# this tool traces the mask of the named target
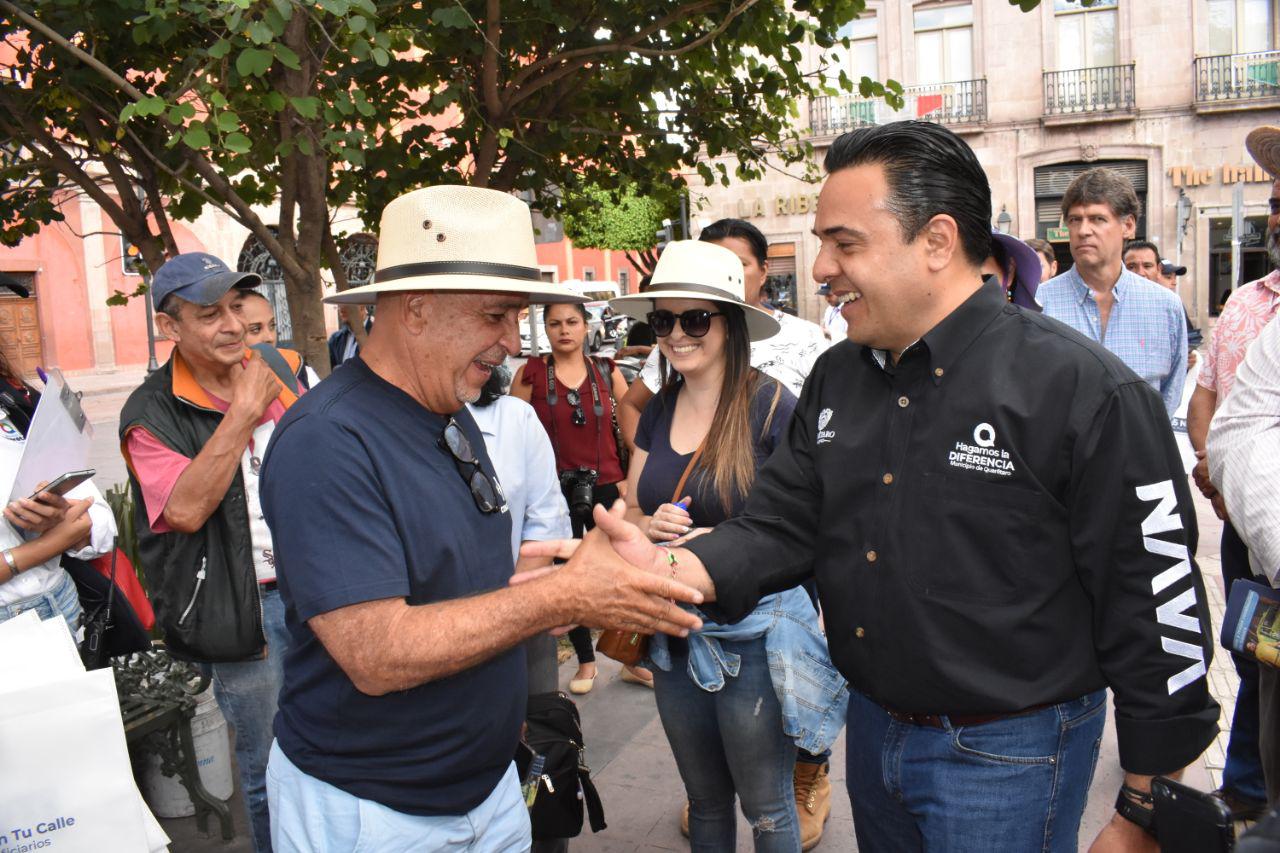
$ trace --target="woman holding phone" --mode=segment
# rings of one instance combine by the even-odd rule
[[[719,624],[702,613],[703,628],[684,639],[655,635],[650,646],[658,710],[690,802],[689,836],[693,851],[735,850],[735,797],[751,826],[756,851],[799,851],[802,845],[792,781],[798,746],[820,753],[839,730],[847,702],[845,682],[833,668],[810,596],[798,588],[766,597],[752,614],[734,625]],[[776,334],[780,323],[772,314],[745,302],[743,265],[733,251],[709,242],[679,241],[668,244],[657,264],[648,293],[612,299],[614,309],[647,321],[657,337],[666,382],[641,413],[628,480],[627,515],[654,543],[677,544],[740,513],[757,472],[786,431],[796,400],[786,387],[750,366],[750,343]]]
[[[81,609],[75,584],[60,564],[63,553],[86,561],[110,552],[117,532],[113,513],[92,481],[88,479],[60,494],[59,486],[8,503],[2,512],[6,523],[0,525],[0,623],[31,609],[43,619],[62,616],[77,639]],[[23,455],[27,430],[39,394],[33,391],[29,397],[30,411],[16,405],[0,396],[0,482],[12,483]],[[0,379],[8,388],[28,388],[0,351]]]

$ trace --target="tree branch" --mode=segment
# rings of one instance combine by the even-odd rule
[[[486,12],[484,48],[482,55],[480,80],[485,107],[491,120],[498,121],[504,113],[504,104],[500,96],[498,83],[499,71],[499,58],[498,47],[501,37],[500,0],[486,0]]]
[[[729,24],[760,0],[746,0],[739,6],[731,9],[721,24],[688,45],[672,49],[642,48],[638,46],[645,39],[675,23],[718,6],[717,0],[700,0],[677,9],[640,30],[632,37],[623,41],[591,46],[554,54],[521,69],[507,89],[511,91],[523,88],[525,81],[541,74],[545,68],[566,62],[614,53],[634,53],[641,56],[656,57],[677,56],[694,49],[724,31]]]
[[[102,187],[97,180],[84,171],[65,151],[59,141],[27,116],[15,111],[0,86],[0,102],[9,116],[14,118],[22,128],[23,134],[4,116],[0,116],[0,128],[11,136],[20,137],[24,135],[43,149],[44,155],[56,168],[68,177],[107,212],[114,222],[123,221],[123,211],[117,203]]]
[[[74,44],[55,30],[7,0],[0,0],[0,8],[8,12],[64,50],[97,72],[136,101],[144,99],[146,95],[113,70]]]

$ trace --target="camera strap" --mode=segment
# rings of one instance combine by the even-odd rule
[[[555,355],[548,355],[546,366],[547,386],[546,399],[552,410],[551,416],[553,449],[558,461],[560,454],[560,444],[558,438],[558,424],[555,415],[555,408],[558,403],[558,395],[556,391],[555,368]],[[603,409],[595,371],[591,360],[586,359],[587,373],[592,393],[596,427],[595,439],[597,460],[595,469],[598,473],[601,468],[602,457],[600,446],[602,427]]]
[[[586,359],[587,372],[592,394],[593,404],[593,412],[598,419],[602,417],[604,412],[597,380],[597,372],[591,359]],[[547,400],[549,405],[554,407],[558,402],[558,395],[556,390],[555,369],[555,361],[554,356],[549,356],[547,364]]]

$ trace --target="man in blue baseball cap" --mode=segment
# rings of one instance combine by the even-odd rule
[[[121,414],[120,438],[136,501],[139,549],[156,613],[170,652],[176,657],[201,663],[211,676],[219,706],[235,728],[237,761],[257,853],[272,850],[265,777],[288,637],[276,581],[274,546],[260,506],[258,481],[262,457],[277,423],[297,397],[261,357],[245,348],[245,327],[239,315],[241,303],[261,279],[256,274],[234,271],[213,255],[194,251],[173,257],[154,273],[151,292],[158,329],[176,345],[169,361],[132,393]],[[296,353],[280,351],[286,360],[300,360]],[[289,364],[295,374],[301,364]]]

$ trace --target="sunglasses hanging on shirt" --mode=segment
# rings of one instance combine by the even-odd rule
[[[489,514],[507,511],[507,505],[505,496],[497,479],[489,476],[482,468],[469,440],[455,419],[450,417],[446,425],[442,436],[438,442],[439,446],[450,453],[460,474],[468,485],[477,507],[482,513]],[[464,466],[469,469],[469,473],[464,471]]]
[[[725,316],[724,312],[714,312],[701,309],[692,309],[676,314],[668,310],[661,309],[647,313],[646,318],[655,335],[659,337],[666,337],[674,331],[675,324],[678,319],[685,335],[696,338],[704,337],[710,331],[712,317]]]

